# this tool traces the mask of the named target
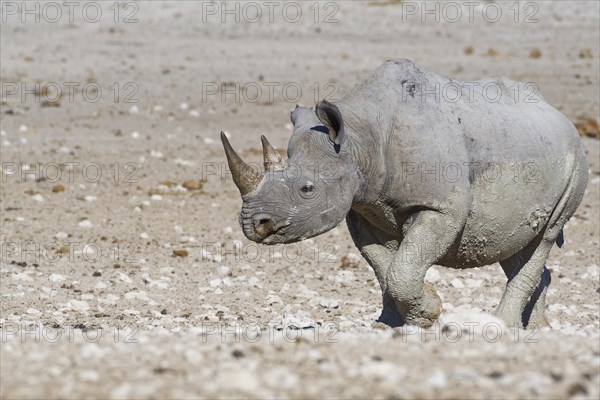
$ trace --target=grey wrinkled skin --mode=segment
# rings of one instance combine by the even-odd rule
[[[296,242],[329,231],[345,218],[354,242],[377,276],[383,293],[383,310],[379,321],[394,326],[409,324],[427,327],[440,315],[441,302],[434,288],[424,282],[426,271],[433,264],[454,268],[473,268],[500,262],[509,280],[496,312],[509,326],[524,327],[548,325],[544,315],[546,289],[550,283],[550,274],[544,265],[553,243],[562,241],[562,229],[581,202],[587,183],[588,167],[576,129],[567,118],[524,85],[505,78],[486,79],[470,85],[431,73],[408,60],[393,60],[383,64],[336,104],[323,101],[313,109],[297,107],[292,114],[294,129],[289,141],[288,158],[276,171],[267,171],[251,192],[244,194],[240,222],[247,239],[267,244]],[[464,88],[459,99],[452,90],[460,85]],[[443,96],[432,93],[436,87]],[[501,90],[499,99],[493,88]]]

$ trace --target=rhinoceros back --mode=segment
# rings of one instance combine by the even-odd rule
[[[394,198],[382,200],[407,207],[423,204],[440,208],[469,207],[469,214],[456,257],[451,262],[466,266],[495,262],[514,253],[516,248],[522,247],[561,218],[569,218],[581,200],[587,180],[587,166],[577,131],[566,117],[544,101],[533,84],[524,84],[502,77],[470,82],[458,81],[429,72],[408,60],[393,60],[383,64],[337,104],[348,122],[353,140],[377,144],[377,157],[382,158],[386,175],[383,194]],[[468,191],[469,204],[455,204],[453,192]],[[425,169],[425,173],[406,175],[406,165]]]

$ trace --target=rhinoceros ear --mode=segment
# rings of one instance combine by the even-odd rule
[[[345,137],[344,129],[344,125],[341,113],[336,105],[325,100],[318,104],[315,107],[316,114],[319,119],[328,129],[330,138],[334,144],[339,146],[343,141]]]

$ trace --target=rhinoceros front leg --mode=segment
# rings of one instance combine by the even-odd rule
[[[444,255],[453,244],[462,227],[460,218],[453,217],[434,211],[420,211],[415,217],[412,224],[407,230],[387,272],[386,278],[388,295],[393,299],[399,312],[405,323],[425,327],[432,325],[441,312],[441,300],[432,286],[423,282],[427,269]]]
[[[349,230],[355,244],[365,259],[373,269],[380,285],[382,291],[383,305],[383,309],[377,322],[380,322],[392,327],[401,326],[403,322],[401,317],[396,308],[395,302],[387,293],[386,275],[389,266],[392,262],[399,245],[398,241],[391,236],[372,225],[359,214],[351,210],[346,219]]]

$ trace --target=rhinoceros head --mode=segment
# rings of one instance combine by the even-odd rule
[[[295,129],[288,143],[288,160],[283,160],[265,137],[261,136],[264,159],[264,172],[258,172],[243,161],[233,149],[224,133],[221,137],[233,179],[241,194],[243,203],[239,221],[247,238],[256,242],[270,244],[296,242],[326,232],[339,224],[350,210],[354,196],[358,188],[358,173],[350,156],[349,139],[345,133],[340,111],[334,104],[323,101],[313,109],[297,106],[290,116]]]

